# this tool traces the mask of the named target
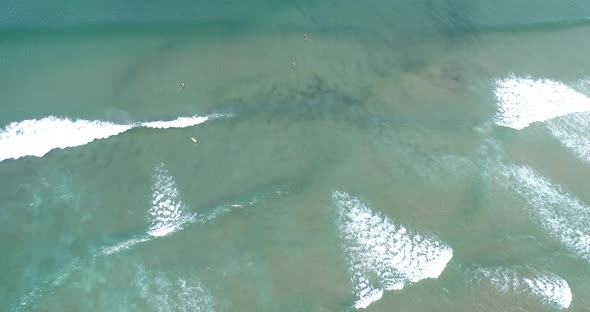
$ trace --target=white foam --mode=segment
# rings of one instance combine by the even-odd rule
[[[546,272],[539,272],[535,270],[520,268],[515,268],[478,269],[473,272],[476,278],[485,277],[496,289],[502,293],[509,293],[530,294],[538,298],[541,303],[547,305],[561,309],[565,309],[570,306],[572,299],[572,295],[571,290],[566,280],[554,274]]]
[[[532,215],[535,220],[539,222],[550,235],[561,242],[564,247],[577,254],[586,260],[590,262],[590,208],[585,206],[581,203],[572,195],[567,192],[560,187],[552,184],[549,180],[537,174],[531,168],[524,166],[512,166],[508,168],[507,172],[512,181],[509,187],[519,193],[532,208]]]
[[[132,125],[117,125],[112,123],[99,121],[75,120],[50,116],[45,118],[37,120],[35,119],[18,122],[13,122],[0,131],[0,161],[13,158],[16,159],[25,156],[35,156],[40,157],[46,154],[53,149],[71,147],[84,145],[98,139],[102,139],[122,133],[132,128]]]
[[[381,298],[384,290],[398,290],[404,288],[407,283],[414,283],[427,278],[437,278],[442,272],[453,255],[452,249],[434,238],[429,238],[412,233],[402,226],[395,226],[390,219],[374,212],[359,200],[343,192],[336,192],[331,195],[333,200],[338,207],[339,215],[338,224],[344,242],[344,246],[354,286],[354,293],[356,297],[355,308],[365,308],[375,301]]]
[[[100,254],[108,255],[131,248],[135,245],[148,241],[156,237],[160,237],[168,235],[182,229],[184,224],[195,220],[196,214],[191,214],[186,211],[186,207],[182,202],[173,177],[168,172],[162,162],[158,162],[155,167],[154,171],[154,183],[152,189],[152,204],[148,212],[149,216],[149,226],[147,232],[147,236],[136,237],[122,242],[116,245],[102,248]]]
[[[78,119],[74,120],[52,116],[41,119],[34,119],[11,123],[4,128],[0,130],[0,161],[28,156],[42,157],[53,149],[60,149],[85,145],[95,140],[102,139],[117,135],[136,127],[143,127],[159,129],[192,127],[206,121],[223,117],[231,117],[231,115],[214,114],[207,116],[180,117],[171,121],[157,121],[123,125],[102,121],[93,121]]]
[[[232,202],[231,204],[221,205],[204,214],[188,213],[180,198],[174,179],[170,176],[163,163],[159,162],[155,165],[154,183],[152,197],[152,205],[149,211],[149,227],[146,235],[132,238],[115,245],[101,248],[99,254],[108,255],[124,250],[128,249],[136,245],[153,239],[159,237],[168,235],[180,230],[188,223],[201,223],[210,222],[236,209],[241,209],[255,205],[264,200],[272,195],[280,195],[285,192],[280,190],[264,194],[259,194],[243,201]]]
[[[563,309],[569,308],[572,300],[572,295],[568,282],[556,275],[545,275],[532,279],[525,278],[524,281],[535,295],[539,297],[544,304],[553,305]]]
[[[205,122],[211,118],[211,116],[194,116],[192,117],[180,117],[174,120],[168,121],[161,121],[145,122],[141,124],[143,127],[160,129],[175,128],[184,128],[194,126]]]
[[[548,122],[547,125],[553,136],[560,140],[563,145],[573,151],[578,157],[587,162],[590,162],[590,112],[573,114],[559,118],[554,119]]]
[[[590,99],[585,95],[560,82],[547,79],[535,79],[528,77],[521,78],[513,76],[506,78],[497,80],[496,85],[495,94],[498,100],[498,111],[495,117],[496,124],[520,130],[535,122],[545,121],[556,117],[578,112],[590,111]]]
[[[152,206],[149,211],[150,223],[148,234],[155,237],[165,236],[181,229],[183,224],[191,220],[194,216],[188,213],[184,205],[180,199],[179,193],[172,175],[171,177],[162,162],[156,164],[152,197]]]

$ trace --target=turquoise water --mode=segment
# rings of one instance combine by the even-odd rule
[[[590,4],[586,1],[316,1],[175,1],[147,3],[127,1],[36,3],[29,1],[4,0],[0,7],[0,310],[5,311],[397,311],[585,311],[590,304],[590,62]]]

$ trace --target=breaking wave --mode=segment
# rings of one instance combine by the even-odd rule
[[[354,292],[356,299],[355,308],[365,308],[382,297],[384,290],[400,290],[410,283],[414,283],[427,278],[437,278],[443,271],[453,255],[452,249],[436,239],[423,236],[411,232],[401,225],[395,226],[390,219],[372,211],[369,207],[356,198],[352,197],[344,192],[334,192],[331,197],[338,208],[339,217],[338,222],[339,229],[344,242],[344,247],[354,287]]]
[[[191,127],[213,119],[230,116],[226,115],[214,114],[215,115],[203,116],[181,117],[171,121],[157,121],[124,125],[103,121],[93,121],[78,119],[74,120],[52,116],[39,119],[33,119],[10,123],[4,129],[0,129],[0,161],[30,156],[42,157],[52,150],[85,145],[95,140],[103,139],[120,134],[134,128],[144,127],[162,129]]]
[[[553,136],[560,140],[563,145],[572,151],[581,159],[587,162],[590,162],[590,112],[573,114],[554,119],[548,122],[547,125]]]
[[[505,173],[511,182],[508,187],[516,191],[528,204],[532,208],[531,213],[532,218],[541,225],[551,236],[560,241],[564,247],[577,254],[586,260],[590,262],[590,208],[585,206],[577,199],[559,186],[553,184],[547,179],[534,172],[531,168],[524,166],[508,166]]]
[[[540,272],[536,270],[514,267],[516,268],[497,268],[489,269],[479,268],[471,272],[473,279],[480,283],[486,281],[492,285],[501,293],[511,293],[526,294],[534,296],[543,304],[564,310],[570,306],[572,299],[572,294],[569,286],[566,280],[554,274],[546,272]]]
[[[495,117],[496,124],[520,130],[535,122],[546,121],[553,118],[574,113],[590,111],[590,99],[585,95],[562,83],[547,79],[535,79],[528,77],[521,78],[513,76],[496,81],[495,94],[498,100],[498,111]]]
[[[154,182],[152,190],[152,205],[149,211],[150,223],[148,234],[155,237],[165,236],[181,229],[182,225],[197,216],[187,212],[185,206],[182,202],[175,182],[172,176],[167,171],[162,162],[158,162],[155,169]]]

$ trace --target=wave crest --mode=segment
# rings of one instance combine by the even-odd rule
[[[354,293],[356,297],[355,308],[365,308],[375,301],[381,298],[384,290],[399,290],[409,283],[414,283],[427,278],[437,278],[443,271],[453,255],[452,249],[436,239],[412,233],[402,226],[395,226],[390,219],[372,211],[369,207],[356,198],[352,197],[344,192],[334,192],[331,197],[338,208],[339,217],[338,223],[354,286]]]

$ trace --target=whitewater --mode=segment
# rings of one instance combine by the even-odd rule
[[[158,129],[183,128],[195,126],[210,120],[226,117],[220,114],[213,114],[206,116],[177,117],[177,119],[166,121],[155,121],[130,124],[117,124],[105,121],[76,119],[51,116],[40,119],[33,119],[10,123],[0,131],[0,161],[28,156],[42,157],[54,149],[63,149],[71,147],[83,146],[96,140],[104,139],[118,135],[134,128],[147,128]]]

